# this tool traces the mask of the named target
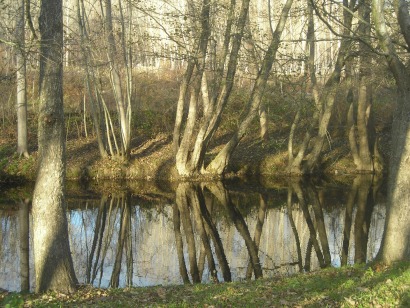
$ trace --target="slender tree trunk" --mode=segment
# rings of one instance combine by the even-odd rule
[[[26,67],[25,44],[25,5],[24,0],[19,0],[18,9],[18,13],[16,23],[16,38],[17,42],[16,59],[16,64],[17,68],[16,72],[17,78],[17,122],[18,120],[17,129],[18,136],[17,145],[17,153],[21,156],[28,157],[27,123],[27,109],[26,86]]]
[[[130,152],[130,116],[131,116],[129,111],[130,107],[124,100],[123,89],[121,79],[119,66],[116,59],[117,51],[116,44],[113,31],[113,26],[112,11],[111,0],[105,0],[105,22],[107,39],[108,47],[108,57],[110,65],[111,78],[111,82],[114,96],[118,112],[120,127],[122,146],[122,154],[128,159]]]
[[[102,118],[100,105],[99,100],[94,98],[92,88],[93,88],[92,84],[96,82],[93,77],[94,75],[91,63],[91,53],[88,47],[89,38],[88,33],[86,29],[86,21],[84,1],[82,0],[77,0],[77,16],[80,35],[81,50],[82,52],[84,71],[85,69],[86,78],[85,83],[90,103],[90,110],[93,121],[94,129],[96,135],[97,141],[98,146],[101,157],[106,157],[107,155],[106,146],[104,138],[104,119]],[[85,117],[85,110],[84,115]]]
[[[42,292],[50,290],[66,293],[74,292],[78,283],[74,271],[69,243],[66,213],[65,192],[65,147],[64,128],[63,95],[62,89],[63,73],[62,61],[63,37],[62,0],[42,0],[39,22],[41,36],[40,89],[40,105],[38,134],[39,154],[38,172],[33,197],[32,213],[33,217],[33,234],[36,287],[36,292]]]

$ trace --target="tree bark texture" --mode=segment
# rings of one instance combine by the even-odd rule
[[[29,156],[28,152],[27,115],[26,81],[26,69],[25,46],[25,7],[24,0],[19,0],[18,9],[18,13],[16,23],[16,39],[17,43],[16,56],[16,62],[17,70],[16,68],[17,82],[17,130],[18,134],[17,147],[17,153],[21,156],[27,157]]]
[[[409,86],[410,82],[410,76],[406,67],[397,55],[388,32],[384,15],[384,0],[373,0],[373,14],[376,31],[380,44],[381,48],[385,55],[388,64],[392,72],[396,82],[398,93],[398,102],[393,121],[392,132],[392,141],[391,158],[389,167],[388,186],[388,207],[385,227],[385,231],[379,256],[383,262],[389,263],[401,260],[410,260],[410,254],[410,167],[410,90]],[[407,1],[402,0],[398,0],[394,2],[398,21],[406,43],[410,44],[410,34],[408,30],[410,26],[410,19]]]
[[[36,282],[36,292],[44,292],[50,290],[66,293],[70,293],[76,291],[77,279],[74,272],[69,243],[66,213],[65,194],[65,147],[62,78],[63,23],[62,16],[62,0],[42,0],[39,22],[41,36],[40,89],[40,105],[38,131],[39,157],[38,172],[33,197],[33,206],[32,210],[33,220],[34,257]]]

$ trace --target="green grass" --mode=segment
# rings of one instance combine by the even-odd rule
[[[203,284],[179,286],[164,286],[117,289],[99,289],[88,287],[84,287],[74,294],[68,295],[55,293],[39,294],[20,294],[14,293],[5,295],[1,306],[18,307],[79,307],[208,307],[374,307],[410,307],[410,275],[409,262],[401,262],[388,267],[377,264],[372,267],[367,267],[363,265],[338,269],[332,268],[305,274],[300,274],[290,277],[280,277],[273,279],[262,279],[255,281],[213,284]]]

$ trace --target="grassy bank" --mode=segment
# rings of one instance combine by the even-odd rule
[[[404,262],[388,266],[377,264],[370,267],[362,265],[337,269],[331,268],[311,273],[301,274],[289,277],[280,277],[273,279],[261,279],[256,281],[229,283],[188,285],[182,286],[161,286],[137,288],[113,289],[100,289],[84,287],[74,294],[70,295],[51,293],[37,295],[33,294],[3,293],[0,298],[6,307],[140,307],[152,306],[157,307],[310,307],[410,307],[410,262]]]

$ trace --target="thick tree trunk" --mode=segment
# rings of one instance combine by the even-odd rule
[[[33,234],[36,287],[36,292],[42,292],[50,290],[66,293],[70,293],[76,290],[77,281],[74,271],[69,244],[66,214],[65,193],[65,146],[63,100],[62,85],[62,57],[63,37],[62,0],[42,0],[41,5],[41,10],[39,22],[41,37],[40,96],[39,129],[38,135],[39,151],[38,173],[34,192],[32,213],[33,217]]]
[[[386,56],[387,61],[395,79],[398,91],[398,102],[393,121],[392,132],[392,143],[388,182],[388,207],[385,227],[385,231],[379,256],[383,262],[389,263],[401,260],[410,260],[410,254],[410,167],[410,90],[408,85],[410,84],[410,76],[405,65],[398,58],[388,33],[384,16],[384,0],[373,0],[373,15],[375,23],[376,31],[382,49]],[[409,33],[410,19],[407,1],[399,0],[395,2],[397,18],[405,40],[408,45],[410,42],[410,31]]]

